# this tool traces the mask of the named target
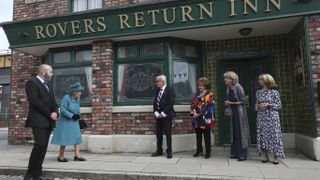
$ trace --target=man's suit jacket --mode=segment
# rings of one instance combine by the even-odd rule
[[[167,86],[166,86],[161,97],[159,105],[160,109],[159,111],[157,108],[157,99],[160,89],[161,88],[157,88],[155,95],[153,107],[154,112],[157,111],[160,113],[162,112],[166,114],[167,116],[167,118],[171,118],[172,119],[174,115],[174,107],[173,107],[175,103],[175,94],[173,89]]]
[[[52,112],[58,112],[58,106],[55,100],[55,99],[52,88],[48,91],[46,87],[37,77],[34,77],[28,81],[26,85],[26,93],[28,98],[29,104],[29,110],[27,119],[26,123],[26,127],[52,128],[54,126],[54,122],[52,121],[50,117]]]

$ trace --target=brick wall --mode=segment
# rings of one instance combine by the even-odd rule
[[[69,13],[69,0],[47,0],[40,2],[28,4],[25,3],[25,0],[14,0],[14,7],[13,20],[20,20],[36,18],[43,17],[57,16],[61,15],[65,15]],[[142,4],[148,4],[169,1],[175,1],[173,0],[104,0],[104,7],[102,8],[106,9],[113,8],[130,7]]]
[[[27,4],[26,5],[25,0],[14,0],[14,7],[13,20],[20,20],[36,18],[41,17],[52,16],[63,15],[67,14],[68,10],[68,0],[47,0],[42,2]]]
[[[311,53],[312,67],[312,71],[313,75],[314,85],[315,98],[317,98],[317,102],[316,107],[317,107],[316,111],[317,115],[317,132],[319,137],[320,135],[320,102],[319,98],[320,94],[318,94],[318,88],[320,88],[318,83],[320,82],[320,15],[315,15],[317,16],[313,16],[309,17],[309,25],[310,45]]]
[[[155,119],[153,115],[153,113],[114,113],[112,118],[113,120],[113,133],[116,134],[155,134]],[[177,113],[173,129],[173,134],[184,134],[193,133],[193,130],[191,125],[191,121],[190,114],[188,113]]]
[[[92,93],[93,91],[92,100],[92,115],[93,113],[92,120],[92,134],[112,134],[112,113],[113,81],[113,45],[112,41],[101,41],[99,42],[94,42],[92,47],[93,51],[92,50],[93,58],[92,62],[93,70],[93,82]]]
[[[25,124],[27,117],[28,107],[27,96],[26,98],[25,88],[26,82],[37,72],[37,68],[41,63],[41,59],[36,57],[19,52],[13,51],[12,69],[11,88],[10,110],[9,133],[8,138],[9,136],[9,143],[14,144],[19,144],[27,142],[28,138],[32,138],[32,134],[29,128],[25,128]]]

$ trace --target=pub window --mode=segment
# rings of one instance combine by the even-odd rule
[[[154,95],[156,89],[155,82],[155,77],[158,75],[163,74],[167,76],[167,83],[174,88],[176,95],[176,104],[189,104],[192,97],[196,91],[196,80],[200,71],[199,69],[201,62],[200,56],[197,53],[197,47],[195,46],[196,52],[191,53],[190,57],[177,56],[169,52],[173,51],[173,45],[170,40],[154,39],[137,42],[130,42],[120,43],[116,45],[115,70],[115,75],[114,80],[115,84],[114,93],[114,101],[115,105],[148,105],[152,104]]]
[[[95,9],[102,8],[103,6],[103,0],[72,0],[72,11],[75,12],[90,10]]]
[[[67,94],[67,90],[70,85],[76,82],[81,82],[85,89],[80,98],[82,106],[91,106],[92,90],[92,52],[91,47],[87,46],[83,46],[81,47],[73,47],[69,48],[57,49],[50,50],[50,62],[54,70],[54,74],[53,79],[51,84],[53,88],[56,98],[57,102],[60,102],[63,96]]]

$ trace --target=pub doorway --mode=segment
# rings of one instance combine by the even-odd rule
[[[248,114],[248,118],[250,129],[251,144],[256,144],[256,118],[257,114],[255,108],[255,94],[259,88],[258,78],[260,74],[264,73],[268,73],[274,76],[273,68],[274,64],[273,56],[269,55],[250,54],[248,55],[234,55],[220,58],[218,61],[218,78],[217,82],[219,82],[218,91],[219,97],[218,101],[219,109],[219,130],[220,144],[226,146],[230,145],[230,120],[224,116],[224,102],[226,98],[226,87],[223,80],[223,74],[227,71],[233,71],[238,74],[239,78],[239,83],[243,86],[245,93],[249,98],[249,105],[247,109]]]

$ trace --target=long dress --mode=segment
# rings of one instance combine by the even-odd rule
[[[231,153],[230,151],[231,156],[235,156],[238,158],[247,158],[247,148],[243,148],[242,143],[241,137],[241,133],[240,116],[238,109],[238,105],[231,105],[232,115],[232,121],[233,141],[231,145]],[[231,102],[236,102],[240,101],[236,98],[234,90],[230,88],[229,91],[228,96],[228,100]]]
[[[277,157],[281,158],[285,157],[282,139],[281,129],[280,122],[279,111],[281,108],[281,102],[279,93],[275,90],[263,89],[256,92],[256,100],[257,120],[257,152],[259,155],[263,154],[266,150],[274,153]],[[272,108],[264,109],[263,110],[258,108],[258,104],[262,103],[267,103],[272,104]]]
[[[51,144],[64,145],[74,145],[81,144],[82,142],[81,132],[79,124],[79,122],[72,119],[73,114],[79,114],[80,112],[80,104],[79,100],[75,100],[69,95],[65,95],[62,100],[61,102],[60,109],[60,114],[59,118],[57,122],[57,125],[54,131],[54,134],[52,139]]]

